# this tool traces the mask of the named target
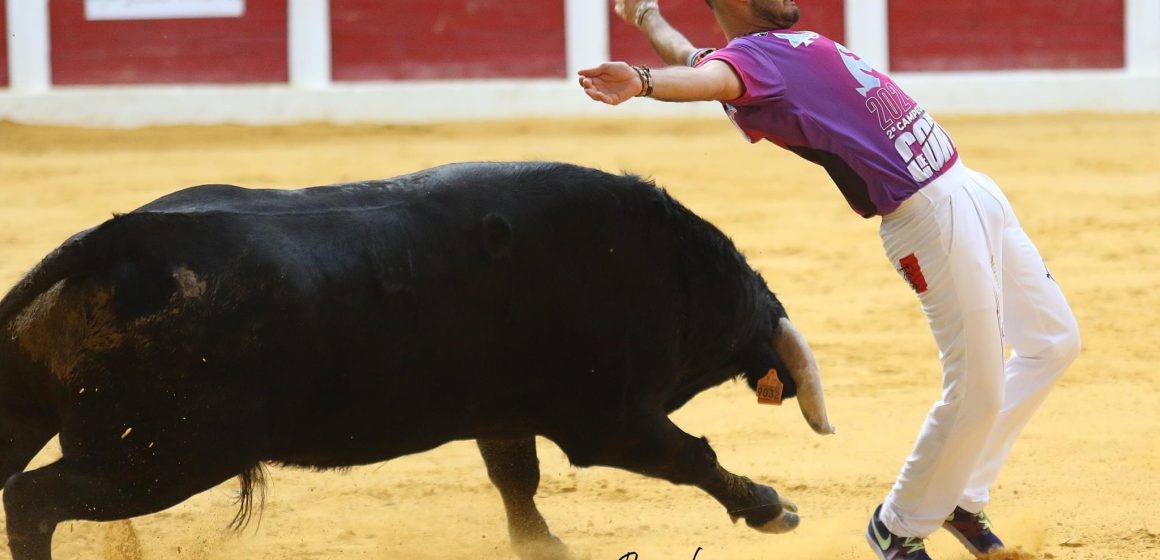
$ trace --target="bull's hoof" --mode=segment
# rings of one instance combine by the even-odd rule
[[[527,540],[519,542],[513,542],[513,549],[520,560],[578,560],[560,539],[553,535],[549,535],[546,539]]]
[[[797,527],[800,521],[799,517],[796,513],[792,512],[787,509],[783,509],[780,515],[765,523],[760,525],[749,524],[751,527],[760,532],[772,534],[785,533],[791,531]]]
[[[798,526],[801,518],[797,515],[798,507],[793,501],[778,495],[770,487],[755,484],[753,500],[758,504],[739,511],[730,512],[735,520],[739,517],[743,517],[747,525],[756,530],[765,533],[783,533],[791,531]]]

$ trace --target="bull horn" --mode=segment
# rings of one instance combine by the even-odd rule
[[[788,319],[783,317],[779,321],[778,333],[773,340],[774,348],[788,368],[789,372],[797,387],[797,400],[807,422],[815,432],[824,435],[835,433],[835,429],[828,420],[818,366],[811,351],[804,338]]]

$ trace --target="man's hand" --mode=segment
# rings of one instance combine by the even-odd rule
[[[647,10],[657,10],[659,13],[659,8],[657,0],[616,0],[614,10],[617,15],[623,20],[628,23],[639,28],[641,23],[641,18]]]
[[[608,62],[594,68],[579,71],[579,82],[584,91],[591,99],[611,105],[617,105],[624,102],[640,93],[644,87],[637,72],[629,64],[622,62]]]

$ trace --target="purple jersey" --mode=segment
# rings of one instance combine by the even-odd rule
[[[724,106],[730,117],[751,143],[766,139],[824,167],[854,210],[864,217],[888,214],[910,195],[951,167],[958,157],[954,144],[928,113],[890,79],[843,46],[814,32],[785,30],[755,33],[735,38],[724,48],[713,52],[699,61],[720,60],[731,65],[743,83],[745,94]]]

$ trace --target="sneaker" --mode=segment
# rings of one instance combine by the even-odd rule
[[[881,505],[879,505],[874,512],[867,529],[866,536],[868,542],[880,560],[931,560],[925,549],[923,539],[915,537],[903,537],[891,533],[880,519]]]
[[[954,511],[947,517],[942,526],[949,531],[975,556],[981,556],[1004,548],[1002,541],[992,532],[990,520],[984,512],[973,514],[957,506]]]

